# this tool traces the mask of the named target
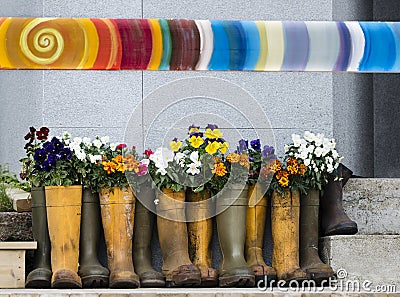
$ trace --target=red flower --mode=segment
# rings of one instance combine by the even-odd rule
[[[127,147],[127,145],[125,144],[119,144],[116,148],[116,150],[122,150],[122,149]]]
[[[39,131],[36,131],[36,135],[38,140],[47,140],[48,135],[49,133],[49,129],[46,127],[41,127]]]
[[[33,141],[35,137],[35,135],[36,129],[33,127],[28,128],[30,129],[30,132],[29,133],[25,135],[24,139],[26,140],[30,140],[30,142],[34,142]]]
[[[132,150],[136,151],[134,150],[136,150],[136,146],[132,146]]]
[[[146,150],[145,149],[144,153],[148,158],[153,154],[155,153],[150,149]]]

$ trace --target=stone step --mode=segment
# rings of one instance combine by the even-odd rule
[[[312,290],[307,288],[298,290],[287,288],[280,289],[276,288],[266,290],[262,290],[255,288],[226,288],[228,289],[214,288],[207,289],[201,288],[183,288],[177,289],[89,289],[59,290],[55,289],[39,290],[26,289],[14,290],[0,290],[0,297],[37,297],[41,296],[46,297],[77,297],[81,296],[94,297],[109,297],[113,296],[134,297],[212,297],[277,297],[339,297],[343,296],[356,297],[400,297],[399,293],[374,292],[362,291],[356,292],[351,291],[347,292],[340,289],[315,288]]]
[[[400,178],[387,179],[373,178],[353,178],[348,181],[344,188],[343,204],[349,217],[357,222],[359,229],[359,234],[384,234],[388,235],[393,234],[400,234]]]
[[[399,267],[400,259],[400,235],[354,235],[352,236],[335,236],[325,237],[321,239],[320,252],[324,262],[329,263],[337,273],[339,280],[353,280],[358,282],[362,285],[365,282],[370,282],[372,287],[385,285],[390,286],[395,285],[400,291],[400,271]]]

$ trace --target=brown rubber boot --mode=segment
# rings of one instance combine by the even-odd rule
[[[338,176],[343,179],[340,181],[335,181],[335,175],[329,175],[329,181],[324,190],[324,194],[320,201],[320,213],[322,234],[323,236],[340,235],[353,235],[358,232],[358,228],[356,222],[352,221],[346,214],[342,205],[343,195],[343,188],[351,176],[353,172],[342,164],[340,164],[338,168]]]
[[[107,249],[108,263],[108,267],[110,271],[109,284],[110,288],[136,288],[140,286],[139,278],[135,273],[132,258],[132,243],[134,222],[135,198],[130,188],[122,188],[116,187],[102,190],[100,196],[101,213]]]
[[[267,198],[264,193],[260,184],[256,184],[249,186],[248,197],[248,203],[246,221],[246,233],[245,256],[248,264],[255,274],[256,284],[261,280],[267,279],[268,283],[276,279],[276,274],[275,270],[264,262],[262,248],[263,250],[263,244],[267,207]]]
[[[101,224],[101,218],[99,201],[99,197],[98,193],[92,193],[90,189],[84,189],[82,199],[81,231],[79,269],[78,273],[81,278],[83,288],[104,288],[109,286],[109,271],[99,263],[97,256],[97,248],[99,243]]]
[[[185,203],[185,193],[183,190],[179,192],[175,192],[170,189],[163,189],[163,193],[158,195],[157,214],[157,223],[159,239],[163,260],[162,271],[166,278],[166,283],[168,287],[198,286],[201,282],[201,274],[199,269],[191,262],[188,252],[188,239],[185,210],[184,201]]]
[[[218,270],[219,274],[219,287],[253,287],[255,284],[255,277],[253,272],[247,264],[244,255],[244,249],[246,237],[246,220],[247,198],[247,186],[233,184],[228,188],[224,188],[217,200],[217,225],[219,241],[222,255],[222,260]]]
[[[319,196],[319,191],[314,189],[310,189],[307,195],[301,195],[300,220],[300,266],[307,274],[308,278],[313,280],[319,285],[323,280],[327,280],[333,276],[334,272],[330,266],[322,262],[318,253],[318,238],[319,234],[318,232]]]
[[[144,201],[155,201],[155,194],[150,185],[142,185],[140,190],[137,194],[135,214],[134,243],[134,255],[133,253],[135,269],[140,278],[141,287],[165,287],[165,281],[163,275],[152,267],[151,242],[154,226],[155,215],[142,204],[139,200]]]
[[[25,285],[26,288],[51,288],[51,278],[52,274],[51,269],[51,250],[48,227],[47,225],[46,202],[44,187],[35,187],[31,189],[32,205],[32,228],[34,240],[37,242],[37,248],[34,253],[34,269],[28,274]]]
[[[296,281],[300,283],[307,279],[307,274],[299,267],[299,230],[300,208],[300,196],[299,191],[292,191],[286,190],[283,196],[279,193],[273,191],[272,200],[272,222],[273,252],[273,266],[277,273],[277,280],[283,280],[288,284],[292,281]]]
[[[53,275],[52,274],[51,288],[81,288],[82,284],[81,280],[77,273],[78,271],[80,233],[82,193],[82,186],[71,186],[67,187],[57,186],[45,186],[47,216],[48,222],[49,234],[51,245],[51,263]]]
[[[201,275],[201,286],[206,287],[212,287],[218,285],[218,275],[216,270],[212,266],[211,242],[213,230],[213,227],[211,215],[211,210],[207,208],[206,200],[210,198],[210,192],[206,191],[198,193],[194,193],[191,189],[186,192],[188,202],[193,202],[193,207],[187,209],[187,214],[188,218],[204,218],[206,219],[188,223],[189,249],[189,255],[194,265],[195,265],[200,269]]]

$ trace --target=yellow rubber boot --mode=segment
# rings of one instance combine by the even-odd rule
[[[300,196],[299,191],[285,191],[283,197],[280,193],[274,192],[272,198],[272,234],[274,247],[273,250],[273,266],[277,273],[278,280],[283,280],[288,283],[293,280],[300,283],[307,279],[307,275],[299,266],[299,230],[300,208]]]
[[[267,198],[264,193],[260,184],[256,184],[249,186],[248,197],[248,203],[246,219],[246,234],[245,255],[247,263],[255,273],[256,283],[266,278],[268,282],[276,279],[276,274],[275,270],[264,262],[263,255],[263,243],[267,209]]]
[[[134,219],[135,198],[130,188],[111,188],[102,190],[100,194],[100,200],[102,220],[107,248],[108,263],[108,267],[110,271],[109,284],[110,288],[136,288],[140,286],[139,277],[135,274],[132,258],[132,246]]]
[[[191,189],[186,192],[187,196],[187,201],[193,203],[192,207],[187,209],[187,214],[188,218],[203,218],[205,219],[193,222],[188,222],[189,248],[189,255],[194,265],[195,265],[200,269],[201,275],[201,286],[206,287],[212,287],[218,285],[218,275],[216,270],[212,266],[212,262],[211,243],[213,231],[213,225],[211,215],[211,211],[206,202],[210,197],[209,191],[199,192],[201,193],[194,193]]]
[[[191,262],[188,252],[188,239],[185,210],[184,201],[185,203],[185,193],[183,190],[179,192],[175,192],[169,189],[163,189],[163,194],[158,194],[157,217],[157,223],[159,239],[163,260],[162,271],[166,278],[166,283],[168,287],[191,286],[196,286],[201,284],[201,277],[199,269]]]
[[[51,281],[52,288],[81,288],[82,284],[81,280],[77,273],[78,271],[81,212],[82,196],[82,186],[71,186],[67,187],[57,186],[45,186],[46,201],[46,205],[49,234],[51,245],[51,263],[53,275]]]

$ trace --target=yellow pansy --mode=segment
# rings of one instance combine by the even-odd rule
[[[218,129],[211,130],[210,128],[207,128],[205,134],[206,138],[212,139],[216,139],[217,140],[223,136],[221,131]]]
[[[190,127],[189,132],[189,134],[195,133],[199,133],[200,132],[199,127]]]
[[[193,136],[195,135],[191,136],[189,140],[191,144],[194,148],[198,148],[200,146],[204,143],[204,139],[203,138],[199,136]]]
[[[225,154],[227,150],[229,147],[229,143],[227,142],[223,142],[220,147],[220,149],[219,149],[222,154]]]
[[[211,154],[211,155],[215,154],[220,147],[221,145],[220,143],[215,141],[216,142],[209,142],[205,149],[207,153]]]
[[[170,147],[173,152],[177,152],[180,148],[182,146],[182,142],[174,139],[174,140],[170,142]]]

